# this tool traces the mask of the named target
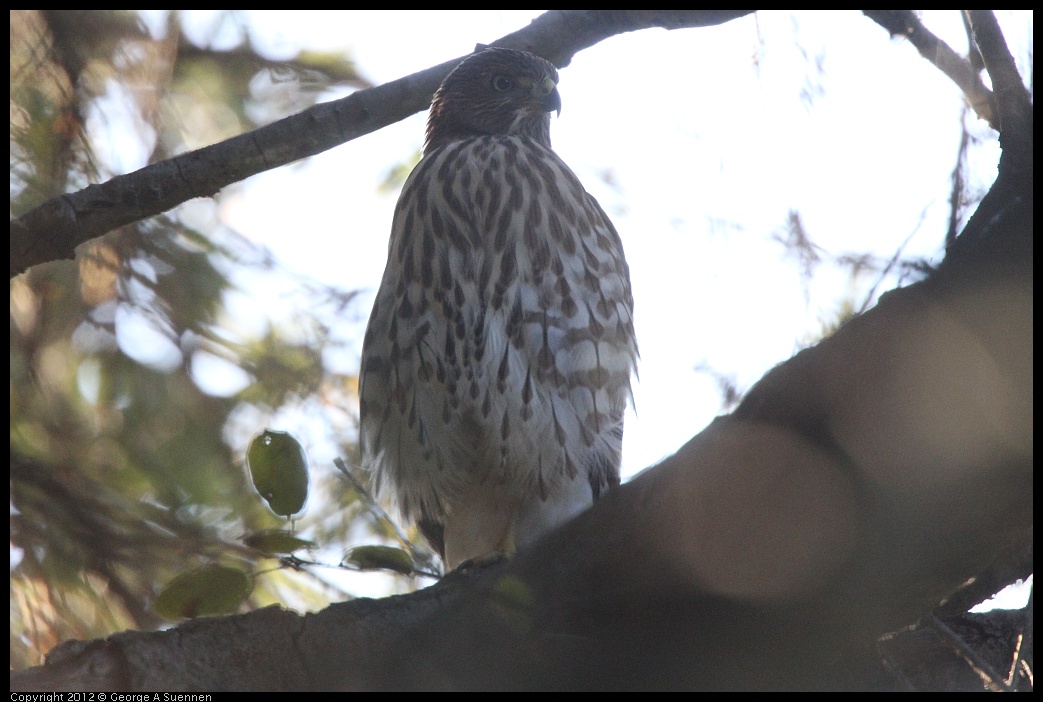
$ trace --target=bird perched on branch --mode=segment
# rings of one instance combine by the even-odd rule
[[[557,69],[546,60],[525,52],[489,47],[470,56],[454,69],[433,96],[423,158],[406,181],[394,214],[388,260],[365,336],[360,374],[360,439],[364,465],[372,472],[379,494],[392,497],[404,518],[416,522],[450,569],[468,560],[523,548],[584,509],[619,481],[623,415],[637,358],[629,271],[619,236],[605,212],[550,146],[550,112],[560,112]]]

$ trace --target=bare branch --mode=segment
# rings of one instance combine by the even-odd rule
[[[994,99],[1000,144],[1002,148],[996,181],[981,202],[960,236],[949,247],[940,269],[948,269],[972,258],[969,254],[953,256],[957,249],[964,251],[974,250],[979,255],[994,257],[1005,264],[1013,259],[1032,256],[1032,239],[1028,238],[993,240],[995,233],[1002,230],[994,225],[1014,208],[1033,199],[1034,162],[1033,149],[1033,105],[992,11],[968,11],[967,18],[983,62],[995,88]],[[1031,229],[1033,219],[1029,213],[1025,226]]]
[[[909,40],[922,56],[937,67],[959,87],[978,116],[998,130],[996,119],[993,93],[985,86],[969,61],[962,57],[923,25],[913,11],[905,10],[862,10],[865,15],[876,22],[893,36],[904,36]]]
[[[222,188],[257,174],[327,150],[401,120],[428,107],[433,91],[463,56],[402,78],[312,108],[264,127],[78,191],[52,199],[11,222],[11,277],[33,265],[60,258],[73,258],[76,246],[123,225],[160,213],[195,197],[211,197]],[[654,27],[673,29],[717,25],[753,11],[550,11],[523,28],[496,41],[494,45],[526,50],[541,55],[559,66],[567,65],[577,52],[613,35]]]
[[[989,10],[968,11],[968,16],[976,42],[998,98],[998,129],[1001,133],[1000,140],[1005,154],[1017,155],[1030,164],[1033,144],[1032,111],[1031,99],[1025,87],[993,12]]]

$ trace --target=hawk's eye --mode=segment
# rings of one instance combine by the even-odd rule
[[[505,92],[511,89],[513,85],[512,79],[506,76],[499,75],[492,78],[492,87],[499,92]]]

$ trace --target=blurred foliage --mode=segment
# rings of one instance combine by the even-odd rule
[[[240,542],[243,536],[286,525],[262,503],[244,469],[243,454],[250,436],[267,426],[296,422],[307,427],[307,438],[357,465],[354,431],[355,378],[332,370],[323,359],[347,343],[338,336],[337,320],[354,295],[296,278],[221,223],[216,213],[221,195],[108,234],[80,249],[77,259],[38,266],[11,281],[11,659],[13,669],[39,664],[47,651],[62,640],[94,638],[128,628],[151,629],[163,623],[151,606],[161,588],[185,572],[217,562],[257,576],[247,608],[281,602],[309,610],[349,595],[310,572],[294,570]],[[179,12],[162,14],[159,28],[130,11],[11,11],[11,217],[16,217],[51,198],[305,109],[329,88],[366,86],[345,57],[302,52],[287,61],[267,58],[254,47],[247,24],[235,13],[210,14],[211,25],[238,30],[239,43],[221,50],[187,38]],[[313,472],[308,510],[296,526],[319,543],[342,546],[367,533],[383,534],[350,484],[328,467]],[[294,291],[293,310],[276,319],[245,320],[228,305],[249,295],[237,281],[260,278]],[[203,361],[222,363],[241,390],[204,392],[193,370]]]
[[[379,185],[379,191],[384,193],[393,192],[398,192],[404,185],[408,177],[422,157],[422,153],[418,150],[413,154],[411,158],[404,162],[394,164],[385,174],[383,179]]]

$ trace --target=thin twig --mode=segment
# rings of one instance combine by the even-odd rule
[[[982,674],[988,678],[990,683],[1003,691],[1009,692],[1013,691],[1000,674],[974,650],[964,642],[959,635],[932,613],[926,619],[927,624],[944,638],[948,640],[967,661]]]
[[[918,222],[911,232],[897,249],[881,271],[875,282],[867,293],[858,311],[858,315],[864,313],[868,308],[870,304],[875,297],[877,291],[891,271],[900,259],[903,252],[917,233],[926,218],[927,210],[926,207],[921,213]]]
[[[1034,590],[1034,582],[1029,591],[1029,598],[1025,608],[1026,616],[1026,620],[1023,624],[1022,629],[1022,634],[1011,670],[1006,682],[1016,690],[1018,688],[1017,681],[1019,672],[1023,665],[1024,661],[1024,653],[1027,647],[1031,647],[1033,634],[1033,612]]]
[[[369,512],[379,521],[388,524],[393,530],[396,538],[405,549],[409,552],[414,564],[429,561],[429,556],[418,550],[414,544],[400,527],[372,496],[362,482],[354,476],[343,459],[338,457],[334,459],[334,464],[337,468],[351,483]],[[436,578],[441,576],[417,570],[417,574],[429,575]]]
[[[970,136],[966,121],[966,107],[961,117],[961,137],[956,162],[951,176],[952,182],[950,197],[950,219],[945,242],[947,247],[953,243],[958,235],[959,218],[962,197],[965,185],[964,170],[966,166],[967,153],[970,141]]]

